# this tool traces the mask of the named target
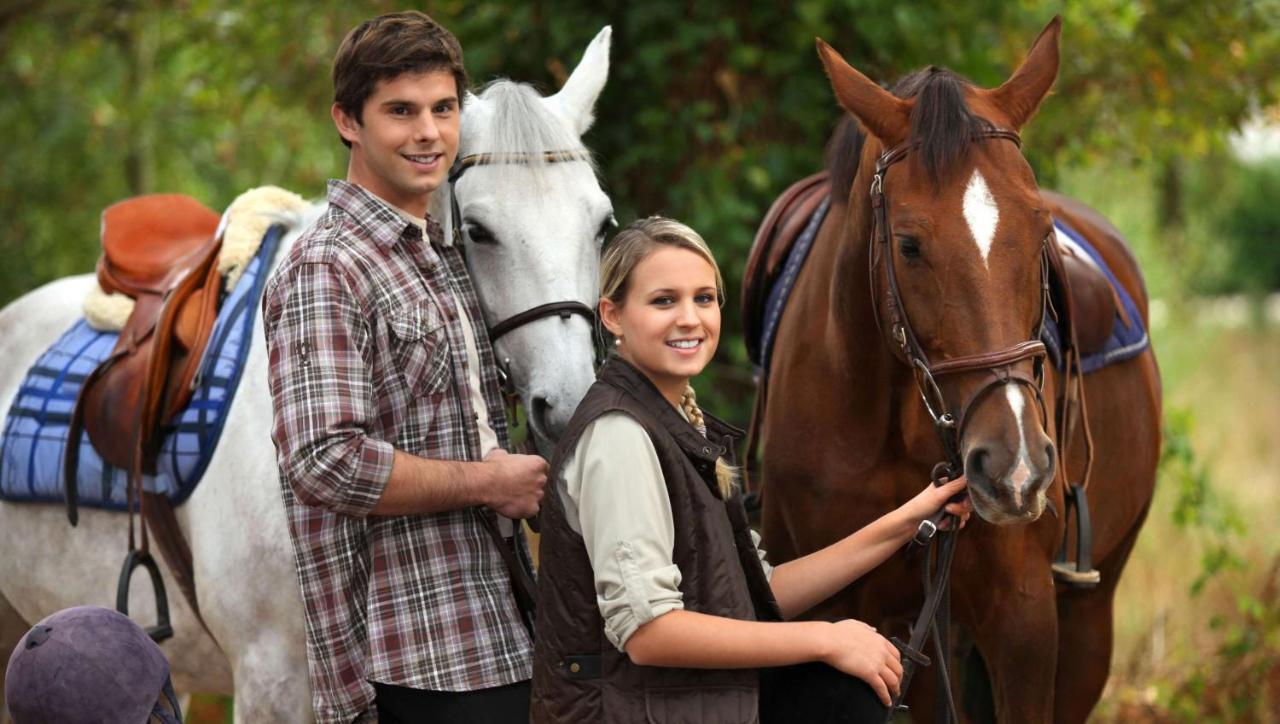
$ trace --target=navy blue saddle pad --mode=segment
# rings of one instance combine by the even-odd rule
[[[81,318],[36,361],[24,380],[7,415],[0,447],[0,499],[9,501],[62,503],[62,463],[71,412],[84,378],[114,349],[119,333],[96,331]],[[166,426],[156,474],[143,477],[146,490],[167,495],[176,506],[187,499],[204,473],[225,424],[251,343],[257,308],[270,265],[284,232],[284,226],[274,224],[266,233],[260,247],[236,285],[223,301],[196,379],[196,386],[190,404]],[[104,462],[84,434],[81,443],[77,481],[80,506],[125,510],[127,471]]]

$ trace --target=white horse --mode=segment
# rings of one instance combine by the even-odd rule
[[[271,414],[265,346],[259,317],[243,377],[221,440],[201,484],[176,514],[192,548],[199,605],[213,638],[204,633],[164,565],[175,635],[161,646],[171,662],[175,687],[185,691],[234,693],[236,722],[304,722],[312,719],[304,644],[303,615],[270,434]],[[575,301],[595,304],[600,229],[612,211],[589,162],[536,163],[473,168],[457,185],[471,267],[489,324],[545,302]],[[78,528],[69,528],[62,505],[0,503],[0,665],[29,624],[65,607],[86,604],[113,606],[117,578],[125,550],[125,519],[117,513],[81,508]],[[607,77],[610,28],[600,31],[559,93],[543,99],[527,87],[503,82],[468,100],[463,116],[465,153],[498,152],[533,158],[551,150],[586,157],[580,136],[591,124],[593,107]],[[545,451],[593,379],[592,328],[584,318],[553,316],[525,324],[494,345],[500,358],[509,358],[513,380],[531,414],[540,446]],[[54,281],[0,309],[0,413],[8,411],[27,368],[82,314],[81,302],[95,282],[90,274]],[[147,576],[135,576],[131,613],[145,625],[155,620]],[[276,259],[284,258],[288,246],[324,209],[314,203],[294,219]],[[502,194],[513,181],[523,191]]]

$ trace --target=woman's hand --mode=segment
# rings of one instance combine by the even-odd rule
[[[886,707],[892,706],[892,697],[898,694],[903,671],[900,653],[894,645],[878,633],[875,628],[855,619],[846,619],[832,623],[830,635],[826,637],[828,648],[821,660],[836,669],[865,681],[875,692]]]
[[[963,493],[967,484],[966,477],[962,476],[937,487],[931,483],[912,499],[897,510],[909,523],[910,529],[913,533],[921,521],[931,516],[937,511],[945,506],[946,512],[958,517],[962,529],[972,513],[972,504],[967,494],[961,502],[950,503],[946,502],[953,496]],[[943,529],[947,528],[947,521],[943,520]]]

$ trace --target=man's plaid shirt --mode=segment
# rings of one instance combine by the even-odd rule
[[[529,679],[531,644],[516,607],[504,561],[480,522],[492,510],[478,507],[422,516],[370,517],[391,473],[393,448],[429,459],[479,460],[478,430],[469,394],[462,322],[469,317],[481,359],[481,381],[490,419],[502,445],[506,444],[505,418],[493,358],[478,302],[458,248],[442,244],[439,226],[429,221],[430,243],[422,239],[420,229],[368,191],[342,181],[330,181],[325,215],[298,239],[269,282],[263,304],[274,412],[273,436],[306,616],[307,649],[317,720],[348,723],[360,715],[371,716],[372,681],[422,689],[465,692]]]

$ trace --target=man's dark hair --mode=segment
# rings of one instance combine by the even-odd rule
[[[351,31],[344,39],[335,56],[332,71],[335,101],[345,113],[361,124],[363,106],[379,82],[407,73],[419,73],[440,70],[450,72],[455,78],[460,106],[468,83],[460,44],[451,33],[424,13],[416,10],[383,15],[366,21]],[[349,149],[352,145],[343,138],[343,142]]]

